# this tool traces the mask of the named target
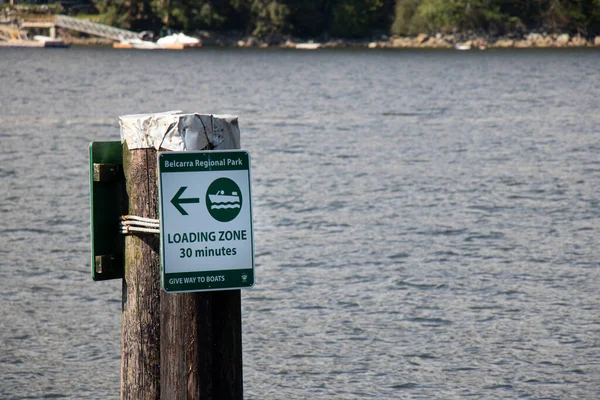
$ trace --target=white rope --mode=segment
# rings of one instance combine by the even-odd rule
[[[121,221],[121,225],[124,226],[140,226],[147,227],[158,228],[160,227],[159,223],[155,223],[136,221],[127,220],[125,221]]]
[[[152,233],[160,233],[160,229],[147,228],[131,226],[123,226],[121,232],[123,234],[129,234],[133,232]]]
[[[135,216],[133,215],[123,215],[122,217],[121,215],[121,220],[124,221],[130,220],[144,222],[159,224],[159,220],[157,219],[148,218]]]
[[[129,215],[121,216],[121,221],[120,225],[122,234],[129,234],[133,232],[152,233],[160,233],[160,223],[158,219],[154,219]]]

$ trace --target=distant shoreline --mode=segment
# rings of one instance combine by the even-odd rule
[[[202,32],[194,37],[201,38],[203,47],[215,48],[301,48],[296,46],[311,43],[313,48],[325,48],[329,49],[340,48],[400,49],[478,49],[519,48],[523,49],[540,48],[600,48],[600,35],[590,40],[578,35],[535,33],[530,33],[521,37],[512,37],[508,36],[495,38],[479,37],[474,36],[466,38],[460,35],[433,35],[423,34],[413,37],[383,37],[378,40],[362,40],[334,39],[326,41],[311,40],[307,41],[295,38],[279,38],[268,40],[264,40],[249,36]],[[112,46],[114,41],[107,39],[90,37],[84,38],[67,35],[59,35],[69,45],[90,46]]]

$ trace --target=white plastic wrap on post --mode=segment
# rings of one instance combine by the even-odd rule
[[[240,148],[240,134],[237,116],[225,115],[212,115],[193,113],[183,113],[179,111],[169,111],[160,113],[127,115],[119,117],[121,141],[126,142],[129,149],[152,148],[160,150],[180,151],[210,149],[225,149]]]

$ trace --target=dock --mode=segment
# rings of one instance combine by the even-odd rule
[[[39,48],[48,47],[68,47],[68,45],[63,41],[53,36],[45,36],[37,35],[33,37],[33,40],[29,39],[26,31],[20,29],[20,27],[16,27],[5,25],[0,25],[0,47],[35,47]]]
[[[43,15],[39,16],[29,16],[17,26],[0,25],[0,46],[9,47],[69,47],[57,37],[57,28],[67,29],[114,41],[113,47],[121,49],[154,49],[181,50],[185,48],[202,46],[200,40],[181,34],[176,34],[160,39],[156,42],[147,41],[142,39],[143,34],[90,21],[75,18],[64,15]],[[29,40],[25,29],[48,29],[49,36],[40,36],[38,40]]]

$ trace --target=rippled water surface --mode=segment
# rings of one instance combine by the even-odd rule
[[[173,52],[120,51],[100,48],[0,49],[0,399],[45,398],[119,398],[121,285],[119,281],[93,282],[89,275],[89,208],[87,147],[90,141],[119,140],[118,115],[176,109],[239,115],[243,146],[252,156],[257,285],[242,292],[245,397],[249,399],[515,399],[600,399],[600,99],[600,52],[596,50],[448,52],[372,51],[256,51],[208,50]]]

